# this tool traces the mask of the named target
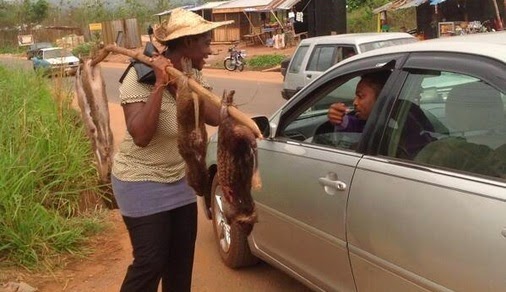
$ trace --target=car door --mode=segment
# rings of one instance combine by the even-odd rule
[[[299,45],[291,60],[286,73],[284,80],[284,90],[288,93],[290,97],[304,86],[304,79],[303,70],[308,58],[308,52],[310,49],[311,45],[308,43]]]
[[[263,185],[262,190],[253,192],[260,222],[255,225],[250,240],[256,254],[290,273],[313,288],[328,291],[354,291],[355,287],[351,271],[346,241],[345,226],[346,211],[349,189],[356,166],[362,155],[354,150],[354,146],[362,138],[360,133],[348,133],[318,142],[313,139],[319,126],[326,123],[328,106],[334,102],[343,102],[351,106],[355,90],[360,74],[368,70],[379,70],[376,65],[385,63],[382,59],[369,61],[359,66],[336,69],[306,88],[279,113],[280,118],[270,122],[278,124],[276,133],[269,138],[258,142],[259,160]]]
[[[439,53],[413,53],[405,64],[397,82],[398,87],[383,99],[384,106],[378,116],[376,127],[367,129],[380,137],[376,145],[363,145],[367,154],[360,160],[351,186],[347,220],[347,234],[351,263],[358,291],[506,291],[506,279],[503,268],[506,258],[506,129],[505,104],[506,84],[504,80],[505,64],[476,56]]]

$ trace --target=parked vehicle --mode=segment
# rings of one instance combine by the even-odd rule
[[[224,60],[224,67],[229,71],[234,71],[236,70],[243,71],[245,63],[244,57],[245,59],[246,55],[246,54],[244,50],[237,50],[237,44],[234,44],[233,46],[228,49],[229,54]]]
[[[451,37],[385,48],[357,55],[334,66],[299,92],[271,117],[255,117],[256,122],[266,138],[258,141],[258,157],[263,189],[252,193],[257,208],[258,220],[248,238],[236,224],[229,224],[222,213],[222,192],[216,176],[216,160],[217,137],[213,135],[209,141],[207,162],[213,182],[212,197],[199,200],[215,228],[216,240],[224,263],[231,267],[247,266],[261,259],[286,272],[315,291],[506,291],[506,280],[503,267],[506,260],[506,53],[506,31],[458,37]],[[381,71],[390,74],[361,133],[348,133],[333,131],[323,132],[321,126],[328,124],[327,109],[331,103],[342,102],[352,107],[356,85],[362,74]]]
[[[35,53],[40,49],[45,48],[49,48],[54,46],[51,43],[47,42],[38,42],[40,43],[35,43],[29,46],[29,48],[26,53],[27,59],[30,60],[34,57]]]
[[[393,33],[368,33],[346,34],[308,38],[301,41],[291,59],[284,77],[282,97],[286,99],[290,98],[297,92],[333,65],[353,55],[380,48],[396,45],[410,43],[418,40],[408,33],[395,32]]]
[[[33,70],[43,70],[45,74],[52,75],[59,75],[63,76],[68,75],[75,75],[79,67],[80,60],[70,52],[62,48],[58,47],[47,48],[39,49],[36,53],[32,59],[33,65]]]
[[[286,57],[288,58],[283,59],[280,64],[280,71],[282,75],[283,76],[287,75],[286,74],[287,69],[289,64],[291,60],[291,57]]]

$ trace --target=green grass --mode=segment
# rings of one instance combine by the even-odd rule
[[[269,54],[267,55],[258,55],[246,60],[247,67],[251,70],[260,70],[274,67],[281,64],[281,61],[287,57],[285,55],[277,54]]]
[[[25,53],[28,49],[28,47],[22,47],[11,45],[1,45],[0,48],[0,54],[20,54]]]
[[[52,92],[48,79],[30,72],[13,71],[0,66],[0,115],[3,120],[0,125],[0,196],[0,263],[18,265],[30,269],[42,266],[51,267],[53,260],[63,254],[78,254],[87,236],[98,230],[100,223],[88,217],[79,216],[80,195],[85,191],[98,191],[96,171],[94,167],[90,144],[86,137],[77,112],[70,107],[70,89],[65,89],[62,83],[56,82],[57,88]]]

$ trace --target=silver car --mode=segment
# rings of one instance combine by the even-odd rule
[[[260,117],[255,118],[266,139],[259,141],[259,161],[263,190],[253,192],[259,219],[248,238],[236,226],[228,224],[222,213],[220,188],[215,177],[212,197],[203,201],[215,228],[216,238],[223,261],[232,268],[250,265],[261,259],[282,270],[316,291],[506,291],[506,78],[506,31],[426,41],[380,49],[354,56],[334,66],[299,92],[270,118]],[[329,104],[339,101],[352,106],[355,88],[360,75],[376,71],[387,72],[389,76],[361,133],[330,132],[326,115]],[[207,163],[214,177],[216,172],[216,136],[209,142]]]

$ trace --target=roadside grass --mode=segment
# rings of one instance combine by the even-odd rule
[[[0,54],[22,54],[26,52],[27,48],[28,47],[22,47],[11,45],[3,45],[5,46],[0,46]]]
[[[245,70],[258,71],[270,68],[280,65],[282,60],[283,60],[287,57],[281,54],[267,54],[263,55],[257,55],[250,58],[246,57],[245,62],[246,63]],[[220,59],[210,65],[211,68],[224,69],[224,60]]]
[[[0,262],[4,265],[20,266],[30,270],[42,267],[50,269],[65,255],[79,255],[83,253],[83,244],[89,236],[101,230],[100,212],[82,210],[82,194],[86,192],[99,192],[90,144],[87,139],[78,114],[71,106],[71,89],[65,89],[63,83],[56,78],[53,92],[47,78],[33,73],[7,69],[0,66],[0,115],[4,121],[0,125],[0,197]]]
[[[262,55],[254,56],[248,60],[247,61],[247,66],[252,70],[261,70],[274,67],[280,65],[282,60],[283,60],[287,57],[286,56],[281,54],[270,54],[266,55]]]

